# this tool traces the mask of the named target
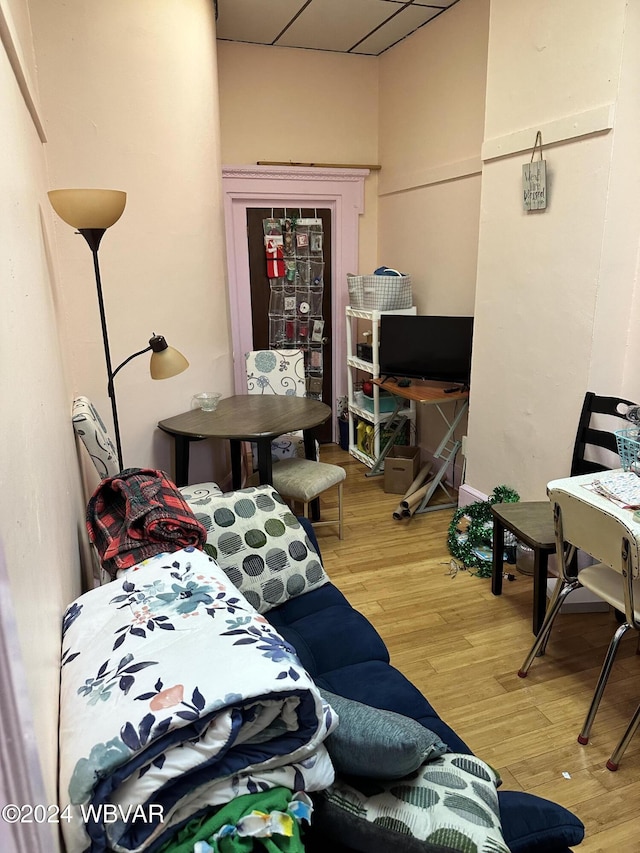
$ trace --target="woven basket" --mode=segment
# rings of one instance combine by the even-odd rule
[[[615,431],[619,455],[622,466],[625,471],[631,471],[640,475],[640,428],[636,427]]]
[[[376,310],[380,311],[404,309],[412,307],[413,303],[412,294],[411,277],[407,275],[398,276],[388,275],[363,275],[347,274],[347,281],[351,308],[371,311]]]

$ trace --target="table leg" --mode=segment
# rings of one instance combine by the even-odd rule
[[[504,526],[500,520],[494,516],[493,521],[493,543],[492,566],[492,579],[491,590],[494,595],[498,595],[502,594],[503,574],[504,538]]]
[[[314,434],[312,430],[303,430],[303,437],[305,452],[305,457],[310,460],[317,461],[316,452],[316,448]],[[316,522],[320,520],[320,506],[319,497],[310,502],[310,519]]]
[[[230,439],[230,451],[232,475],[232,486],[234,490],[241,489],[242,487],[242,443],[240,440]]]
[[[189,459],[190,441],[189,437],[178,435],[174,435],[174,459],[176,483],[178,487],[184,486],[188,484]]]
[[[538,549],[534,549],[534,575],[533,604],[533,616],[532,623],[534,635],[537,635],[543,623],[546,611],[547,603],[546,599],[547,583],[548,552]]]
[[[310,460],[317,461],[314,435],[312,430],[303,430],[303,440],[305,453],[305,457]]]
[[[270,438],[256,440],[258,456],[258,461],[259,481],[261,485],[266,484],[272,484],[272,463],[271,440]]]

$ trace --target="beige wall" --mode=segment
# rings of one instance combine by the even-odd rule
[[[33,718],[48,802],[56,803],[57,727],[61,615],[66,604],[80,592],[78,534],[82,524],[83,502],[69,417],[69,392],[64,373],[59,328],[62,306],[51,279],[51,246],[46,232],[48,213],[45,194],[47,182],[43,147],[9,62],[9,53],[21,56],[20,71],[28,76],[32,94],[37,97],[26,3],[14,3],[1,8],[11,26],[13,51],[0,43],[0,186],[0,281],[2,285],[0,385],[2,404],[2,440],[0,444],[0,469],[3,478],[0,493],[0,539],[5,556]],[[11,685],[3,684],[5,699],[12,693]]]
[[[239,165],[267,161],[357,165],[378,164],[378,60],[373,57],[225,42],[218,42],[218,60],[222,162],[226,165]],[[365,182],[365,208],[360,227],[360,269],[367,270],[375,268],[377,257],[377,173],[373,172]],[[346,282],[337,284],[346,290]]]
[[[487,83],[487,107],[476,301],[476,323],[469,432],[467,481],[485,494],[500,482],[514,486],[524,498],[544,498],[547,480],[569,473],[571,449],[582,398],[586,390],[640,399],[640,385],[631,355],[638,355],[629,317],[638,313],[635,297],[639,229],[636,148],[638,136],[637,64],[638,48],[637,5],[621,2],[544,2],[528,9],[526,16],[508,0],[492,0]],[[521,165],[529,160],[537,128],[542,128],[549,179],[549,205],[545,212],[525,213],[521,205]]]
[[[374,57],[344,55],[326,52],[225,42],[218,42],[218,54],[222,161],[226,164],[254,163],[258,160],[356,164],[376,163],[378,155],[377,127],[378,63]]]
[[[48,137],[49,186],[98,186],[127,190],[127,206],[121,220],[102,238],[100,260],[113,366],[144,346],[153,332],[162,334],[189,358],[190,370],[165,382],[150,382],[146,355],[126,366],[116,379],[125,466],[150,466],[171,470],[170,439],[154,427],[159,419],[187,410],[195,393],[205,390],[231,391],[231,374],[220,173],[215,36],[212,4],[206,0],[175,0],[103,3],[98,0],[33,0],[32,13],[42,99]],[[69,354],[73,365],[73,392],[91,397],[110,424],[102,341],[90,252],[83,240],[55,216],[51,225],[57,251],[55,286],[63,304]],[[224,448],[209,442],[194,446],[191,479],[212,479],[222,468]]]
[[[623,0],[547,1],[525,9],[509,0],[492,0],[487,71],[482,59],[487,43],[487,1],[465,0],[380,59],[220,44],[221,132],[218,127],[216,50],[210,0],[112,0],[0,0],[0,10],[10,9],[26,70],[40,90],[40,115],[49,139],[42,145],[4,50],[0,49],[0,176],[0,278],[2,285],[0,387],[3,403],[0,523],[49,799],[55,797],[56,729],[60,618],[64,607],[79,591],[84,497],[70,425],[70,402],[77,392],[93,397],[108,419],[103,357],[90,255],[85,243],[50,213],[45,190],[60,185],[124,188],[130,194],[124,216],[105,237],[100,254],[114,362],[143,345],[152,331],[163,333],[191,359],[190,371],[164,383],[151,383],[144,358],[129,365],[117,379],[126,463],[169,468],[169,440],[154,428],[158,418],[187,409],[192,394],[207,387],[230,392],[231,374],[219,165],[267,159],[357,163],[382,161],[383,173],[367,180],[367,208],[361,228],[361,269],[392,261],[413,273],[420,311],[464,313],[475,307],[476,334],[469,432],[468,482],[485,493],[502,481],[517,487],[524,497],[543,497],[545,481],[565,471],[579,402],[586,388],[640,398],[637,375],[639,307],[636,288],[640,225],[637,158],[640,8]],[[526,216],[520,208],[520,171],[538,126],[544,127],[550,182],[549,210]],[[195,449],[194,478],[227,472],[223,451],[205,443]],[[281,79],[294,96],[282,102],[274,126],[265,79],[276,90]],[[482,179],[478,172],[487,77]],[[321,115],[298,108],[306,97]],[[38,69],[31,59],[30,14]]]
[[[169,440],[154,427],[159,418],[188,409],[192,394],[207,387],[229,393],[231,375],[222,214],[213,5],[207,0],[148,2],[63,0],[2,1],[0,11],[10,15],[19,51],[0,48],[0,171],[3,190],[0,202],[0,278],[2,285],[0,384],[3,406],[1,454],[0,533],[6,556],[48,801],[56,802],[57,724],[61,616],[65,607],[80,591],[85,496],[70,419],[72,398],[80,392],[92,397],[109,421],[106,380],[91,255],[84,241],[52,214],[45,192],[53,186],[101,186],[125,189],[129,195],[124,217],[104,236],[100,257],[114,364],[144,345],[153,331],[160,332],[190,357],[191,369],[175,379],[153,384],[145,357],[125,367],[117,382],[126,465],[170,468]],[[38,117],[46,129],[47,143],[41,143],[8,60],[18,54],[39,98]],[[192,477],[224,475],[228,469],[223,451],[205,443],[196,449]]]
[[[379,225],[379,260],[411,274],[418,313],[473,314],[480,189],[480,155],[483,133],[489,1],[462,2],[380,57],[380,155],[383,168],[380,176]]]
[[[489,1],[463,2],[378,58],[228,43],[218,44],[222,154],[224,163],[237,164],[267,160],[364,164],[380,162],[382,171],[366,180],[365,212],[360,225],[360,271],[366,272],[383,263],[412,273],[415,302],[420,313],[473,314],[475,291],[480,189]],[[429,449],[434,449],[441,437],[441,421],[437,419],[421,431]]]
[[[472,315],[474,310],[481,185],[481,148],[483,137],[489,6],[489,0],[464,1],[380,57],[380,155],[382,167],[379,184],[378,221],[379,262],[411,274],[418,314]],[[444,433],[444,422],[434,407],[418,407],[417,438],[426,458],[436,449]],[[467,431],[465,418],[455,434],[458,439]],[[453,417],[453,406],[444,406],[447,417]],[[460,483],[461,471],[457,470],[456,484]]]

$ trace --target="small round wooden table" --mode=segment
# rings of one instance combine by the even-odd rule
[[[257,444],[259,480],[262,485],[272,483],[272,468],[271,441],[283,434],[298,430],[303,430],[306,458],[315,459],[315,444],[312,430],[326,421],[331,415],[331,408],[323,402],[309,398],[275,395],[237,395],[221,399],[215,411],[209,412],[197,408],[158,422],[159,428],[173,437],[176,486],[182,486],[188,484],[189,452],[190,442],[213,438],[229,439],[230,443],[233,489],[241,488],[242,480],[241,443],[246,440]]]

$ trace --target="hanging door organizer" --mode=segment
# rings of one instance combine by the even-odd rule
[[[322,399],[324,325],[322,310],[324,285],[323,232],[321,218],[264,218],[263,225],[267,268],[270,290],[269,315],[269,348],[274,349],[296,349],[304,352],[307,397]]]

